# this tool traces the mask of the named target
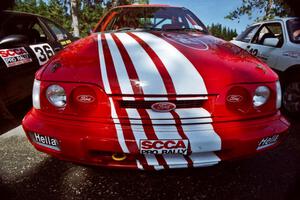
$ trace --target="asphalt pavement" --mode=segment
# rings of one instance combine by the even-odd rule
[[[56,199],[60,200],[77,199],[151,199],[193,199],[240,199],[244,200],[253,199],[285,199],[289,200],[300,199],[300,120],[293,120],[290,134],[286,141],[276,149],[246,159],[226,162],[212,167],[193,169],[184,169],[164,171],[152,171],[114,170],[96,167],[84,166],[58,160],[35,150],[28,141],[19,125],[24,111],[16,111],[20,114],[13,123],[1,124],[2,135],[0,135],[0,200],[18,199],[22,200],[29,199]],[[11,129],[7,132],[3,132],[7,129]]]

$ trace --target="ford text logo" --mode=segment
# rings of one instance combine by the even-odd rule
[[[76,99],[78,102],[85,103],[93,103],[95,101],[95,97],[94,97],[90,95],[80,95],[76,97]]]
[[[239,103],[243,101],[243,96],[239,95],[230,95],[227,97],[227,101],[231,103]]]
[[[172,103],[168,102],[160,102],[152,104],[153,105],[151,107],[153,111],[160,112],[169,112],[175,109],[176,109],[176,105]]]

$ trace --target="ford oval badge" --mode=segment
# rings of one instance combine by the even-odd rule
[[[242,102],[244,98],[242,97],[244,96],[238,95],[230,95],[227,97],[227,101],[231,103],[238,103]]]
[[[152,104],[151,108],[153,111],[160,112],[169,112],[175,109],[176,109],[176,105],[174,103],[166,102],[160,102]]]
[[[95,97],[94,97],[90,95],[80,95],[76,97],[76,100],[81,103],[87,103],[85,104],[92,103],[95,101]]]

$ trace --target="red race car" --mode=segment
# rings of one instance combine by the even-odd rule
[[[159,5],[135,5],[114,8],[98,23],[93,34],[70,45],[56,55],[40,70],[36,74],[33,92],[33,108],[24,118],[23,127],[30,141],[36,149],[63,160],[103,166],[137,169],[165,169],[210,166],[225,160],[248,156],[277,146],[287,135],[289,124],[280,113],[281,93],[277,75],[265,64],[237,46],[209,35],[207,29],[195,15],[185,8]]]

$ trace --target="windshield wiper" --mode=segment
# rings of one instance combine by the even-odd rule
[[[166,31],[187,31],[196,32],[207,33],[207,31],[199,29],[193,28],[179,28],[177,29],[166,29]]]

